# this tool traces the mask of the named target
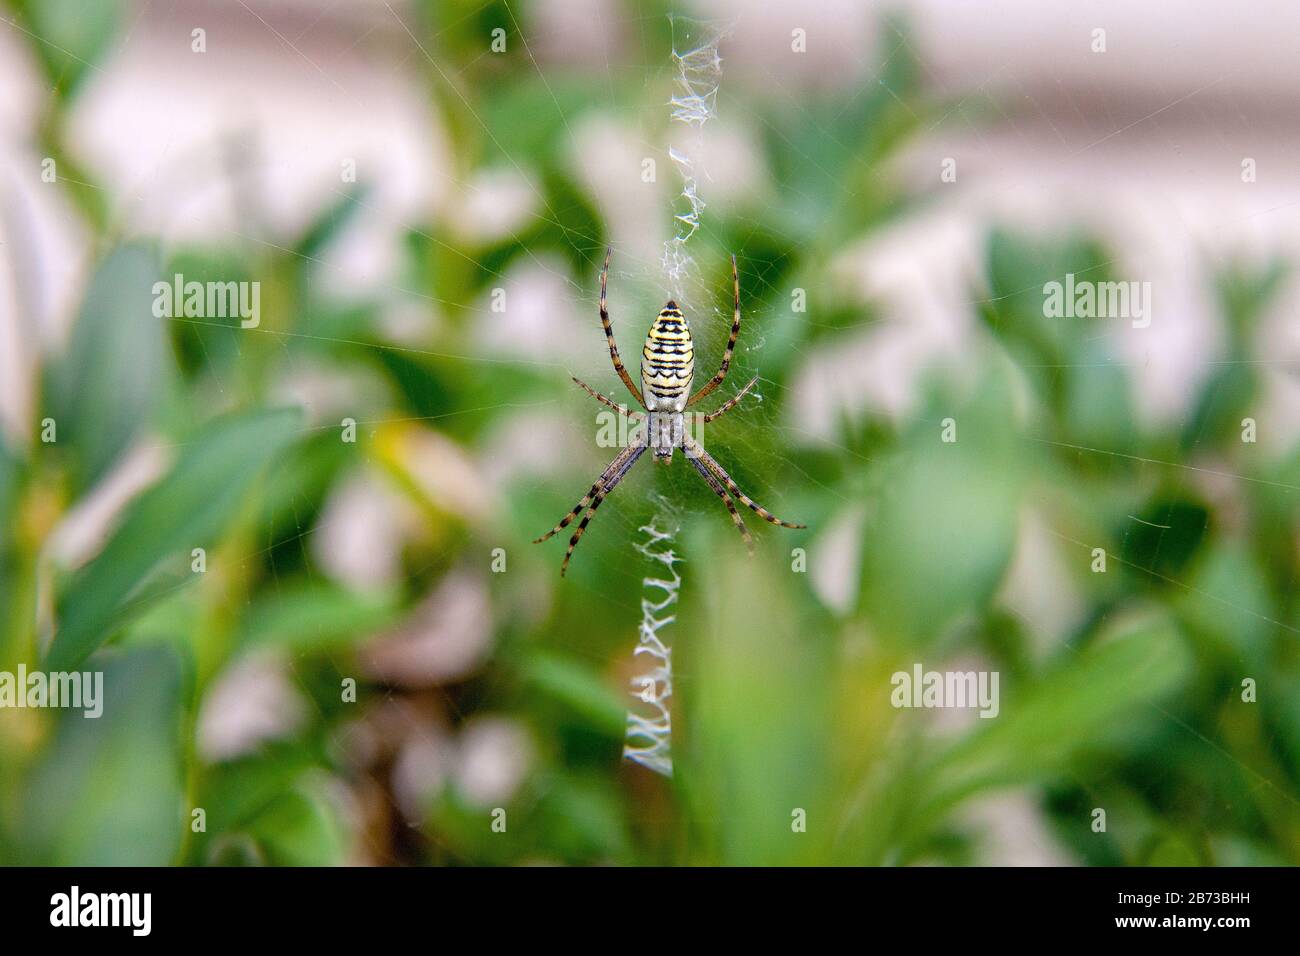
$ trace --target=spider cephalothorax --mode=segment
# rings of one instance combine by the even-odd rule
[[[647,415],[633,411],[598,393],[574,377],[574,381],[597,400],[617,410],[620,414],[645,424],[558,525],[533,543],[543,542],[570,524],[584,509],[588,509],[571,538],[561,568],[562,576],[577,544],[598,507],[648,448],[653,448],[657,459],[668,465],[677,447],[721,500],[752,553],[753,541],[735,506],[733,496],[770,523],[796,529],[805,525],[780,520],[743,493],[719,463],[687,432],[685,411],[722,384],[729,368],[741,323],[738,275],[735,256],[731,257],[734,297],[734,315],[729,338],[718,372],[694,394],[689,393],[694,373],[694,349],[689,324],[676,303],[670,299],[652,324],[644,346],[641,371],[642,389],[637,388],[620,357],[607,310],[606,286],[611,250],[607,249],[600,281],[600,315],[615,370]],[[713,422],[735,406],[757,381],[756,375],[734,396],[715,411],[701,416],[701,423]]]

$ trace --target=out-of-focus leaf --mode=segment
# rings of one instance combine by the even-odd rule
[[[303,651],[324,650],[354,644],[393,622],[400,611],[395,593],[358,594],[330,584],[313,582],[288,586],[270,593],[251,608],[246,619],[245,638],[250,644],[271,644]]]
[[[173,364],[162,321],[152,314],[153,286],[159,279],[159,262],[154,250],[139,244],[119,247],[102,262],[92,279],[66,353],[52,370],[48,402],[56,421],[59,446],[68,445],[74,453],[74,490],[85,490],[108,469],[134,436],[153,419],[171,376]]]
[[[1197,398],[1197,404],[1181,436],[1181,450],[1188,455],[1200,446],[1239,441],[1243,418],[1249,415],[1254,405],[1259,386],[1259,378],[1255,366],[1238,361],[1218,367],[1206,382]]]
[[[113,41],[122,22],[125,5],[124,0],[97,0],[87,3],[77,0],[20,0],[19,5],[30,28],[38,39],[33,45],[44,63],[52,85],[70,94],[98,64],[102,56]]]
[[[1289,865],[1289,861],[1275,850],[1260,843],[1232,835],[1226,835],[1212,839],[1213,865],[1227,867],[1260,866],[1279,867]]]
[[[337,433],[326,430],[310,431],[285,454],[280,456],[267,473],[259,508],[259,534],[261,539],[301,548],[308,543],[304,530],[311,525],[340,471],[350,460],[349,445],[339,441]]]
[[[240,325],[242,319],[237,308],[227,309],[228,315],[186,316],[183,300],[173,301],[170,316],[155,320],[167,331],[173,343],[179,367],[187,377],[206,372],[228,387],[239,372],[238,365],[249,344]],[[180,248],[169,254],[159,281],[174,283],[176,275],[181,275],[186,283],[220,283],[253,281],[245,258],[232,250],[201,248]]]
[[[617,793],[609,783],[567,777],[553,781],[547,786],[531,824],[539,828],[543,848],[558,855],[565,860],[603,862],[624,862],[629,852],[629,841],[625,821],[618,805]]]
[[[1285,764],[1294,768],[1300,768],[1300,679],[1292,674],[1277,674],[1275,678],[1271,678],[1266,681],[1268,688],[1263,699],[1270,725],[1277,730],[1276,745]]]
[[[911,640],[932,639],[957,616],[983,605],[995,591],[1010,560],[1017,530],[1017,509],[1023,485],[1022,468],[1031,448],[1017,439],[1014,430],[1015,413],[1006,377],[990,370],[975,397],[963,406],[932,404],[927,420],[914,427],[897,462],[886,473],[863,543],[863,598],[867,612],[879,623],[884,637]],[[954,441],[944,441],[945,428]]]
[[[829,808],[831,702],[827,691],[832,675],[827,658],[828,646],[799,619],[799,608],[779,581],[788,565],[745,561],[739,542],[724,537],[698,591],[687,591],[688,600],[704,603],[703,610],[681,618],[664,633],[674,645],[674,670],[690,675],[689,681],[677,681],[674,692],[674,730],[679,713],[690,734],[673,739],[674,769],[687,782],[683,792],[696,828],[692,842],[696,860],[732,865],[794,864],[816,860],[830,835]],[[806,833],[794,830],[794,808],[804,811],[809,822]],[[705,571],[693,563],[686,566],[686,575]],[[683,553],[697,553],[689,540]]]
[[[838,96],[810,99],[795,106],[787,103],[767,103],[764,129],[771,164],[780,184],[778,212],[766,216],[768,223],[778,223],[799,246],[840,242],[859,234],[868,223],[883,217],[897,192],[888,188],[880,173],[882,159],[918,120],[916,91],[920,68],[903,26],[892,19],[880,33],[877,74],[872,85],[849,89]]]
[[[1124,516],[1121,527],[1116,529],[1115,537],[1122,542],[1119,558],[1142,580],[1157,587],[1167,586],[1171,580],[1182,580],[1185,570],[1206,538],[1210,516],[1208,508],[1199,502],[1179,494],[1157,494],[1138,514]]]
[[[408,405],[416,415],[432,417],[454,406],[450,389],[441,363],[392,349],[380,349],[373,357],[396,383]]]
[[[22,474],[22,467],[18,458],[12,453],[4,436],[0,433],[0,530],[0,570],[0,660],[7,660],[6,654],[11,625],[17,623],[13,618],[25,609],[24,604],[16,599],[15,589],[22,586],[17,544],[15,540]]]
[[[196,843],[214,842],[222,836],[247,825],[282,793],[291,789],[295,781],[311,767],[311,755],[298,747],[286,745],[270,745],[264,753],[212,767],[200,795],[200,803],[208,810],[207,835],[195,836]]]
[[[96,668],[103,671],[103,712],[99,718],[85,718],[78,709],[62,713],[52,744],[35,769],[28,791],[22,837],[33,862],[55,865],[100,866],[159,866],[172,862],[179,845],[184,824],[180,758],[179,675],[175,660],[165,648],[147,648],[109,659]]]
[[[1278,258],[1255,264],[1236,262],[1218,276],[1217,288],[1230,335],[1230,351],[1236,358],[1247,358],[1251,345],[1252,334],[1263,312],[1274,300],[1291,271],[1291,265],[1283,259]]]
[[[296,409],[279,409],[223,417],[210,425],[185,446],[172,470],[131,504],[119,528],[98,557],[74,576],[60,604],[57,630],[46,659],[50,669],[67,669],[75,666],[109,637],[109,624],[119,617],[133,590],[168,557],[188,564],[191,548],[208,546],[238,511],[262,471],[293,439],[300,416]]]
[[[1165,720],[1158,703],[1183,684],[1190,671],[1189,651],[1171,622],[1161,616],[1129,623],[1118,635],[1100,639],[1069,662],[1023,691],[1008,681],[1000,685],[1000,713],[954,745],[933,765],[932,806],[944,806],[980,789],[1047,778],[1085,751],[1101,751],[1133,733],[1133,723]]]
[[[1122,429],[1125,421],[1117,406],[1128,390],[1116,393],[1116,374],[1101,366],[1109,357],[1095,341],[1107,331],[1101,324],[1117,320],[1045,315],[1048,283],[1057,283],[1064,288],[1071,274],[1080,282],[1107,282],[1110,256],[1097,244],[1075,233],[1050,240],[1027,237],[997,228],[989,236],[986,255],[989,292],[979,314],[1011,355],[1021,362],[1042,403],[1068,421],[1087,426],[1087,433],[1096,433],[1102,416],[1108,429]],[[1104,401],[1104,411],[1077,407],[1078,402],[1096,402],[1099,397]],[[1071,441],[1083,437],[1072,433]]]
[[[310,261],[318,258],[331,242],[355,217],[359,209],[363,207],[369,190],[364,184],[358,184],[346,192],[318,216],[309,226],[298,241],[295,252],[302,258]]]
[[[557,167],[565,161],[570,142],[565,134],[583,112],[600,106],[599,100],[593,98],[590,84],[577,77],[560,82],[546,82],[541,76],[520,76],[510,84],[496,84],[484,90],[485,96],[481,113],[485,124],[495,132],[495,141],[486,145],[489,162],[514,171],[515,157],[524,156],[547,167]]]
[[[582,665],[551,654],[539,653],[530,657],[523,666],[523,673],[526,680],[541,693],[560,702],[582,717],[594,728],[609,736],[619,737],[624,733],[627,705],[598,675]]]
[[[1254,360],[1254,333],[1265,310],[1275,298],[1290,268],[1284,261],[1274,259],[1255,266],[1235,263],[1217,276],[1217,288],[1228,334],[1226,362],[1216,367],[1198,394],[1195,408],[1181,435],[1181,450],[1189,454],[1198,447],[1209,444],[1238,445],[1242,419],[1252,415],[1261,386],[1258,366]]]
[[[1064,434],[1070,443],[1120,453],[1132,452],[1136,435],[1128,374],[1122,363],[1110,361],[1108,356],[1093,343],[1086,343],[1076,362],[1078,367],[1070,369],[1066,375],[1065,396],[1062,412]]]
[[[1193,847],[1188,844],[1181,836],[1175,833],[1166,833],[1156,838],[1146,850],[1141,861],[1142,865],[1158,867],[1190,867],[1204,865]]]
[[[263,848],[269,863],[282,866],[336,866],[344,863],[347,849],[344,833],[336,810],[324,789],[323,782],[308,779],[276,799],[252,822],[249,831]]]
[[[1263,667],[1270,658],[1269,636],[1278,626],[1271,623],[1274,613],[1263,572],[1247,549],[1230,542],[1211,551],[1198,566],[1179,597],[1178,604],[1190,626],[1206,634],[1251,667]]]

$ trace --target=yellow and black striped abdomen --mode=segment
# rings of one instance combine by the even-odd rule
[[[643,349],[643,359],[641,368],[643,391],[647,406],[652,410],[683,410],[688,397],[694,370],[694,353],[692,336],[687,321],[675,303],[670,300],[652,324]]]

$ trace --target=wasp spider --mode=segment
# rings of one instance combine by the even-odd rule
[[[654,449],[656,460],[669,465],[675,448],[681,448],[690,463],[724,504],[751,553],[754,543],[732,499],[738,499],[767,522],[789,528],[807,527],[777,518],[741,491],[723,467],[686,431],[684,411],[715,390],[724,381],[730,365],[741,322],[738,276],[735,255],[731,256],[734,297],[734,314],[729,338],[718,372],[694,394],[689,393],[694,373],[694,347],[688,322],[674,301],[669,300],[651,326],[642,350],[641,389],[635,384],[620,357],[607,310],[606,286],[611,249],[607,249],[600,280],[600,316],[615,371],[648,415],[633,411],[597,392],[575,377],[573,381],[597,400],[636,422],[648,419],[645,426],[608,466],[578,503],[552,530],[533,543],[545,541],[569,525],[584,509],[588,509],[571,538],[560,570],[563,576],[573,552],[597,509],[649,447]],[[757,381],[757,375],[715,411],[702,416],[702,422],[709,423],[732,409]]]

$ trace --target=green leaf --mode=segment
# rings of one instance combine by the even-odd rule
[[[180,370],[192,381],[205,372],[228,387],[243,354],[241,350],[245,344],[239,334],[242,318],[237,309],[226,310],[228,315],[186,316],[184,299],[172,299],[170,317],[157,320],[170,335]],[[219,249],[183,247],[169,252],[158,281],[173,282],[176,275],[182,275],[185,283],[196,282],[201,284],[254,281],[246,259],[230,248]]]
[[[1044,313],[1048,283],[1066,284],[1071,274],[1079,281],[1107,282],[1112,258],[1099,244],[1076,232],[1045,240],[995,228],[987,239],[986,268],[989,293],[980,310],[981,318],[1002,344],[1020,363],[1044,405],[1057,411],[1067,425],[1084,424],[1087,434],[1095,434],[1104,420],[1106,429],[1122,430],[1128,397],[1122,370],[1106,370],[1103,364],[1111,359],[1102,341],[1112,319],[1052,317]],[[1077,403],[1093,403],[1101,399],[1104,408],[1079,410]]]
[[[563,704],[586,720],[591,726],[612,737],[620,738],[625,730],[627,704],[589,668],[551,654],[538,653],[527,661],[523,669],[525,677],[532,687]]]
[[[60,445],[67,444],[74,454],[73,483],[76,490],[88,489],[113,463],[135,435],[154,418],[173,366],[163,322],[152,314],[152,287],[159,278],[159,262],[153,249],[142,245],[127,245],[115,250],[101,263],[90,284],[65,354],[51,372],[49,403],[56,420]]]
[[[946,806],[982,788],[1048,779],[1085,751],[1101,750],[1138,737],[1141,723],[1168,720],[1156,704],[1183,683],[1190,671],[1190,653],[1170,620],[1160,617],[1130,623],[1120,635],[1101,639],[1042,680],[1022,690],[1010,679],[1000,686],[1000,713],[950,748],[933,764],[933,807]]]
[[[211,768],[199,795],[200,804],[208,809],[207,834],[194,836],[196,846],[202,849],[224,835],[228,835],[249,825],[281,795],[294,787],[297,780],[312,770],[311,756],[304,748],[283,744],[269,744],[266,749],[253,756],[218,764]]]
[[[1278,612],[1273,609],[1264,571],[1247,548],[1236,542],[1227,542],[1210,551],[1197,566],[1184,591],[1177,596],[1176,605],[1191,627],[1217,641],[1222,648],[1256,669],[1266,669],[1272,650],[1272,634],[1279,629],[1273,622]]]
[[[115,37],[123,18],[123,0],[97,0],[88,4],[82,0],[22,0],[21,5],[31,32],[36,35],[33,43],[55,88],[71,93],[97,64]]]
[[[1247,358],[1253,335],[1265,310],[1273,304],[1292,271],[1291,265],[1283,259],[1276,258],[1259,263],[1233,261],[1215,277],[1220,303],[1226,319],[1230,339],[1229,350],[1236,357]]]
[[[210,546],[245,501],[262,469],[282,452],[294,437],[300,417],[297,409],[278,409],[223,417],[210,425],[183,449],[171,472],[132,503],[119,528],[99,556],[74,576],[59,607],[58,628],[46,659],[50,669],[71,669],[108,639],[111,622],[121,620],[123,608],[136,588],[167,558],[187,562],[192,548]]]
[[[995,369],[988,372],[979,391],[966,403],[934,401],[927,416],[912,429],[892,470],[884,474],[872,524],[864,535],[863,594],[865,609],[880,626],[883,638],[909,642],[933,640],[960,615],[983,608],[995,593],[1011,557],[1016,535],[1018,507],[1024,482],[1024,466],[1033,449],[1014,433],[1015,412],[1007,376]]]
[[[354,644],[392,623],[398,614],[397,594],[391,593],[358,594],[332,585],[311,583],[286,586],[255,604],[247,618],[245,637],[250,644],[271,644],[303,651],[324,650]]]
[[[1212,515],[1208,506],[1182,495],[1161,493],[1153,496],[1135,516],[1139,521],[1126,516],[1113,533],[1121,542],[1120,555],[1127,569],[1133,570],[1139,580],[1157,587],[1170,586],[1169,581],[1183,581],[1187,567],[1198,554],[1207,538]]]
[[[665,633],[673,647],[675,679],[672,748],[675,774],[679,774],[691,827],[691,861],[727,865],[802,865],[824,858],[830,843],[830,826],[798,834],[791,826],[793,808],[805,809],[808,820],[827,819],[833,775],[832,755],[836,744],[830,688],[836,683],[827,641],[796,638],[813,632],[782,580],[788,565],[746,560],[738,541],[726,536],[712,566],[694,611],[689,604]],[[689,539],[681,550],[687,555],[701,553]],[[678,736],[679,718],[690,733]]]
[[[630,852],[626,822],[620,811],[618,792],[610,780],[597,777],[590,779],[565,775],[550,780],[538,805],[535,825],[543,835],[544,844],[549,851],[568,861],[595,859],[599,862],[626,860]]]
[[[4,436],[0,432],[0,659],[6,660],[11,627],[18,623],[18,616],[27,605],[18,599],[18,589],[22,587],[23,577],[22,566],[23,562],[14,533],[17,529],[21,490],[24,476],[24,464],[11,451]]]
[[[85,717],[80,709],[62,713],[52,743],[35,769],[27,789],[21,841],[33,862],[61,866],[157,866],[171,863],[180,845],[183,822],[180,750],[179,696],[180,678],[175,658],[164,648],[151,648],[112,658],[103,665],[102,714],[97,718]]]
[[[1144,855],[1143,865],[1156,867],[1193,867],[1205,865],[1193,847],[1177,833],[1169,832],[1154,839]]]
[[[1289,861],[1273,847],[1231,834],[1211,838],[1214,865],[1226,867],[1261,866],[1278,867],[1287,866]]]
[[[360,209],[365,206],[370,190],[365,185],[356,185],[349,189],[334,203],[320,213],[305,231],[296,244],[295,254],[308,262],[319,258],[330,244],[356,217]]]
[[[1062,430],[1070,443],[1124,453],[1134,451],[1137,433],[1128,373],[1122,364],[1113,362],[1098,342],[1086,342],[1075,360],[1080,367],[1068,370],[1063,386],[1064,400],[1061,410]]]
[[[1195,407],[1182,433],[1180,449],[1183,454],[1189,456],[1206,444],[1235,445],[1239,444],[1242,419],[1253,411],[1260,388],[1260,381],[1255,366],[1238,362],[1219,366],[1206,381],[1197,398]]]
[[[347,848],[344,829],[337,811],[329,799],[324,780],[308,777],[276,799],[252,824],[249,830],[266,852],[269,864],[280,866],[336,866],[344,863]]]

